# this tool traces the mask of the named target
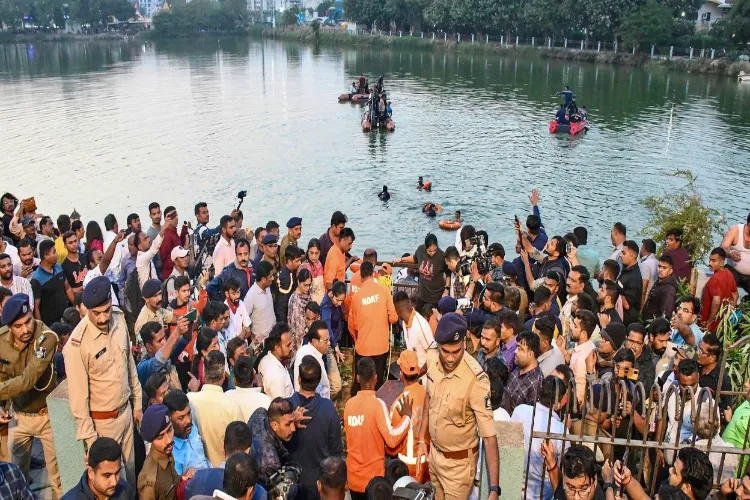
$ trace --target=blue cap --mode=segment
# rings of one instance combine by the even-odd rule
[[[90,281],[83,291],[82,301],[86,308],[92,308],[100,306],[111,300],[111,289],[112,291],[110,280],[104,276],[99,276]]]
[[[140,432],[141,436],[145,441],[150,442],[157,438],[162,431],[170,424],[169,410],[164,404],[154,404],[147,408],[143,415]]]
[[[262,240],[262,244],[266,245],[276,243],[278,242],[278,237],[273,234],[269,233],[264,236]]]
[[[484,312],[478,309],[472,309],[465,318],[468,323],[468,327],[472,327],[472,328],[480,326],[484,324],[487,319],[488,315]]]
[[[438,301],[437,308],[442,315],[457,311],[458,303],[456,299],[452,297],[443,297]]]
[[[505,261],[502,266],[502,271],[504,275],[517,277],[519,275],[518,270],[515,265],[511,262],[507,261]]]
[[[21,221],[21,225],[23,226],[27,226],[34,223],[34,219],[30,217],[23,217]]]
[[[443,344],[459,342],[465,337],[468,326],[466,321],[463,316],[457,313],[453,312],[444,315],[440,320],[436,329],[434,339],[439,344]]]
[[[3,307],[1,319],[2,325],[8,326],[20,317],[29,313],[30,311],[29,300],[29,296],[25,294],[14,294],[8,299]]]
[[[291,228],[302,225],[302,218],[297,217],[293,217],[288,220],[287,225],[286,223],[287,228]]]
[[[148,279],[144,284],[142,290],[142,294],[143,298],[151,298],[162,291],[162,284],[160,280],[156,279]]]

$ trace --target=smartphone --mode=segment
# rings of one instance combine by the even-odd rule
[[[198,310],[194,309],[189,312],[182,317],[186,319],[187,321],[191,323],[195,321],[197,318],[197,311]]]

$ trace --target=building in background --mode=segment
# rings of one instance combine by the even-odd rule
[[[708,31],[713,23],[728,14],[732,6],[732,0],[705,0],[699,9],[696,24],[696,31]]]

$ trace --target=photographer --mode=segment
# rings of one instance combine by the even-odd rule
[[[556,271],[562,278],[559,282],[564,282],[567,278],[567,273],[563,264],[566,254],[566,244],[564,239],[560,236],[555,236],[548,241],[543,253],[533,246],[528,234],[524,233],[519,233],[519,237],[522,245],[520,256],[524,266],[526,279],[532,290],[536,290],[539,286],[544,285],[548,274],[552,271]]]

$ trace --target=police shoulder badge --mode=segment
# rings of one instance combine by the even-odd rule
[[[489,394],[485,396],[485,406],[487,410],[492,410],[492,407]]]
[[[44,359],[46,357],[48,350],[44,347],[39,347],[35,349],[35,356],[40,359]]]

